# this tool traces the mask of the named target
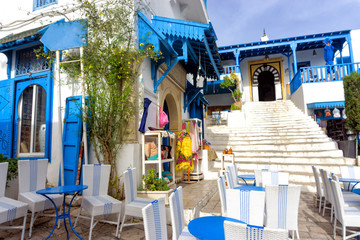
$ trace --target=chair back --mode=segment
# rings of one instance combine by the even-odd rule
[[[264,215],[265,201],[265,191],[254,191],[234,189],[226,189],[226,195],[227,217],[228,217],[237,219],[251,225],[263,226]]]
[[[110,174],[111,165],[89,164],[91,165],[84,165],[83,168],[83,184],[88,186],[88,189],[84,190],[83,193],[84,196],[92,196],[107,195],[108,191],[108,187]]]
[[[285,172],[277,172],[263,171],[261,172],[262,176],[262,187],[264,187],[267,185],[288,185],[289,177],[289,173]]]
[[[280,229],[297,230],[298,228],[298,210],[299,206],[301,189],[301,185],[267,185],[265,188],[266,198],[266,221],[265,226],[267,227]]]
[[[342,223],[344,223],[345,210],[344,209],[344,200],[340,185],[340,183],[333,180],[330,180],[330,190],[334,200],[333,202],[335,210],[335,218],[341,222]]]
[[[227,166],[227,171],[225,172],[226,178],[228,184],[231,189],[237,186],[238,185],[237,182],[237,176],[238,175],[234,174],[234,165],[232,164],[229,166]]]
[[[360,167],[356,166],[342,166],[340,167],[341,177],[344,178],[351,178],[360,179]],[[349,189],[349,184],[351,188],[351,186],[354,184],[348,183],[343,183],[344,187],[345,190]]]
[[[258,186],[262,187],[262,172],[265,171],[270,171],[267,169],[255,169],[254,172],[256,186]]]
[[[137,178],[136,172],[136,168],[131,168],[124,172],[124,179],[125,197],[125,202],[128,203],[134,201],[137,196],[137,183],[136,176]]]
[[[222,216],[226,216],[227,215],[226,198],[226,189],[225,180],[224,176],[221,176],[217,179],[218,189],[220,197],[221,208]]]
[[[178,239],[185,225],[184,213],[183,206],[183,191],[181,186],[176,189],[173,192],[170,196],[169,199],[170,210],[172,225],[172,231],[173,239],[176,240]]]
[[[237,222],[228,221],[224,221],[224,226],[225,240],[241,239],[262,240],[287,240],[288,238],[288,230],[282,229],[273,229],[265,227],[259,226],[254,226],[241,223]]]
[[[48,159],[39,159],[35,160],[19,160],[18,163],[18,169],[19,189],[19,193],[29,192],[33,192],[45,188],[46,182],[48,163]]]
[[[228,188],[232,189],[235,188],[234,181],[233,183],[232,175],[229,171],[228,169],[227,171],[225,171],[226,180],[228,187]]]
[[[159,198],[159,199],[154,201],[143,208],[142,211],[144,223],[145,238],[149,240],[159,240],[168,239],[167,232],[166,218],[165,203],[165,199],[163,198]]]
[[[323,195],[321,188],[320,180],[319,175],[318,168],[314,166],[312,166],[312,168],[315,180],[316,186],[317,195],[320,197],[322,197],[322,193]]]
[[[4,197],[5,193],[5,191],[7,179],[8,162],[2,162],[4,163],[0,163],[0,197]]]
[[[278,171],[278,169],[277,165],[263,165],[259,167],[258,170],[273,171]]]
[[[322,180],[323,186],[323,192],[325,199],[331,203],[332,203],[332,195],[330,195],[330,188],[329,175],[327,171],[323,169],[320,169],[320,175]]]

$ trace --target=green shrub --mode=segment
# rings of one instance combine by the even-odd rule
[[[0,163],[4,162],[8,162],[9,163],[8,167],[7,176],[7,182],[6,186],[8,187],[8,185],[9,181],[17,177],[18,173],[18,159],[11,159],[6,157],[1,154],[0,155]]]
[[[165,191],[169,190],[166,180],[162,179],[159,179],[156,173],[155,174],[155,169],[152,168],[152,169],[147,170],[148,174],[143,176],[144,184],[145,182],[144,190],[153,191]]]
[[[346,124],[347,128],[356,133],[360,133],[360,74],[356,72],[352,72],[350,76],[345,76],[343,80],[344,87],[345,103],[345,109],[347,118],[346,120]]]

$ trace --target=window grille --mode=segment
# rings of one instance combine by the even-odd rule
[[[44,8],[48,6],[53,4],[57,4],[58,0],[34,0],[34,4],[33,9],[34,11],[39,9]]]
[[[37,58],[35,53],[34,52],[34,48],[30,48],[26,49],[17,51],[16,66],[15,71],[15,75],[18,76],[30,74],[48,70],[50,70],[50,66],[46,58],[43,57]]]

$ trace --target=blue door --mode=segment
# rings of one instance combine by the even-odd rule
[[[0,81],[0,153],[7,157],[12,157],[12,145],[13,128],[13,124],[14,90],[14,82],[11,80]]]
[[[77,174],[78,176],[78,169],[80,149],[81,145],[82,133],[82,101],[81,96],[76,96],[74,97],[70,97],[66,99],[65,118],[64,126],[63,131],[63,151],[64,173],[64,185],[71,185],[76,184]]]

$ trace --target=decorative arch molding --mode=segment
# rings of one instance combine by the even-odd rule
[[[263,72],[269,71],[270,72],[274,75],[274,81],[275,83],[279,83],[280,81],[280,75],[277,69],[274,67],[270,65],[265,65],[264,63],[264,65],[259,67],[254,71],[253,78],[253,85],[258,85],[258,79],[259,75]]]
[[[160,105],[163,109],[164,103],[166,100],[169,112],[169,130],[177,132],[181,129],[181,108],[179,103],[180,102],[175,99],[179,99],[181,98],[177,92],[173,90],[175,89],[171,87],[167,87],[162,91],[162,95],[160,99]]]

